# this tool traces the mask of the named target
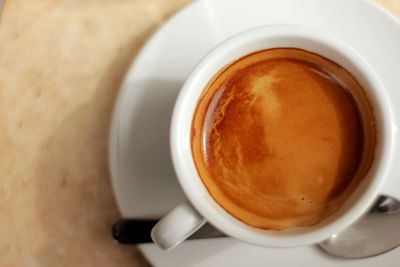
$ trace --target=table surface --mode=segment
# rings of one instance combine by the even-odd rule
[[[38,267],[89,266],[115,266],[122,267],[149,266],[137,248],[130,246],[119,246],[111,238],[111,225],[120,216],[112,193],[107,160],[107,146],[111,115],[116,96],[125,73],[140,47],[156,28],[190,0],[71,0],[67,1],[47,0],[28,1],[24,0],[7,0],[0,19],[0,245],[0,266],[14,267],[27,266]],[[400,0],[379,0],[379,2],[400,18]]]

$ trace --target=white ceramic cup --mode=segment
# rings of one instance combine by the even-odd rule
[[[388,174],[388,169],[393,153],[393,115],[382,83],[368,63],[354,50],[345,43],[329,36],[314,29],[303,26],[289,25],[272,25],[258,28],[241,33],[223,42],[206,55],[193,71],[184,84],[176,102],[172,118],[170,142],[173,162],[178,179],[188,200],[177,207],[159,221],[152,231],[152,240],[163,249],[171,249],[183,241],[204,224],[208,222],[229,236],[254,244],[275,247],[289,247],[317,243],[347,227],[367,211],[381,192],[381,187]],[[337,63],[349,71],[363,87],[374,109],[378,139],[374,160],[371,168],[363,181],[339,210],[325,220],[313,226],[291,228],[282,230],[266,230],[253,227],[241,222],[226,211],[213,199],[202,182],[196,169],[191,150],[191,129],[193,116],[200,96],[209,81],[224,67],[236,60],[251,53],[265,49],[282,47],[298,48],[319,54]]]

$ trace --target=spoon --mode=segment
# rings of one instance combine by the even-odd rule
[[[382,254],[400,245],[400,202],[393,198],[386,196],[380,196],[375,204],[369,212],[360,219],[342,231],[332,236],[318,245],[327,253],[331,255],[343,258],[364,258]]]
[[[329,238],[318,245],[327,253],[331,255],[343,258],[361,258],[375,256],[386,252],[400,245],[400,203],[396,200],[390,197],[384,196],[380,196],[378,200],[371,210],[359,220],[339,233],[333,235]],[[150,234],[152,227],[156,224],[157,220],[145,220],[123,219],[113,224],[113,236],[115,240],[121,244],[135,244],[151,242]],[[226,237],[210,224],[206,224],[193,235],[188,239],[200,239],[205,238]]]

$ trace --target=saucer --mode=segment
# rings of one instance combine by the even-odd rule
[[[185,198],[175,177],[169,152],[169,125],[174,102],[182,84],[193,68],[208,51],[221,41],[239,32],[262,25],[275,24],[294,24],[307,25],[323,31],[346,42],[360,53],[373,68],[381,78],[389,95],[396,121],[400,112],[392,103],[400,103],[400,22],[372,1],[361,0],[199,0],[190,4],[165,23],[153,36],[143,48],[128,72],[116,104],[111,131],[110,146],[110,161],[113,186],[118,205],[123,217],[143,219],[152,219],[161,217]],[[328,266],[395,266],[400,260],[400,249],[395,249],[385,254],[371,258],[358,260],[344,260],[328,256],[316,246],[309,246],[280,249],[255,246],[229,238],[185,241],[185,242],[174,250],[167,252],[162,251],[152,244],[139,245],[140,249],[154,266],[164,267],[171,266],[199,267],[204,266]],[[391,178],[386,181],[383,189],[384,193],[400,198],[400,180],[394,175],[400,172],[400,166],[392,166],[388,174]],[[393,162],[400,160],[400,149],[396,149]]]

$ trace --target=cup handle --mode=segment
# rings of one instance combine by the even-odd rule
[[[182,203],[176,207],[170,212],[161,219],[153,228],[151,232],[151,237],[154,243],[162,249],[164,250],[168,250],[172,249],[178,245],[185,240],[206,223],[206,219],[195,210],[190,203],[186,201]]]

